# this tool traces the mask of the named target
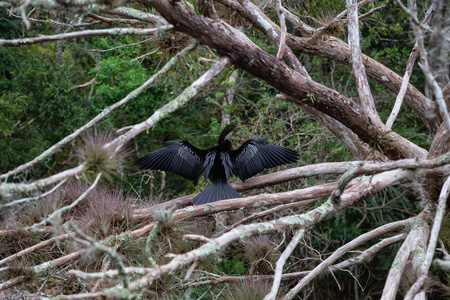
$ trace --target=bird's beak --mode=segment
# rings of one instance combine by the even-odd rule
[[[237,129],[245,127],[249,127],[251,125],[239,125],[234,128]]]

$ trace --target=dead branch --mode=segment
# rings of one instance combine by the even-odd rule
[[[389,223],[381,226],[373,230],[361,235],[350,242],[339,248],[331,255],[325,260],[321,263],[309,273],[293,288],[281,299],[284,300],[293,299],[293,297],[299,293],[301,289],[322,273],[338,259],[344,255],[344,254],[358,246],[370,240],[388,232],[397,231],[402,229],[409,225],[416,220],[417,217],[413,217],[405,220]]]
[[[399,250],[393,262],[384,286],[383,293],[381,298],[382,300],[395,299],[396,297],[400,282],[401,276],[402,276],[412,250],[420,243],[427,240],[429,235],[429,229],[427,224],[424,218],[426,217],[426,213],[424,213],[416,219],[408,235],[403,244]]]
[[[391,129],[400,110],[404,97],[406,93],[409,82],[410,77],[412,73],[413,67],[416,59],[418,55],[418,43],[417,40],[411,51],[411,53],[406,65],[406,70],[402,80],[402,83],[399,91],[397,95],[395,103],[390,115],[386,123],[386,128]],[[426,24],[430,21],[433,12],[436,6],[432,4],[427,11],[423,21],[422,22]]]
[[[5,198],[9,198],[12,194],[21,193],[25,193],[40,189],[42,189],[47,186],[52,185],[61,181],[68,178],[80,175],[87,167],[86,162],[76,167],[71,169],[66,170],[43,179],[30,183],[0,183],[0,194]]]
[[[373,122],[380,123],[382,122],[378,115],[370,89],[367,78],[364,66],[360,43],[359,29],[358,12],[358,4],[357,0],[347,0],[348,28],[348,42],[351,55],[353,75],[355,79],[355,82],[360,100]]]
[[[161,119],[184,105],[195,96],[200,89],[207,84],[213,78],[221,72],[225,66],[229,63],[229,59],[226,57],[222,57],[219,62],[213,65],[210,69],[187,88],[178,96],[170,102],[154,112],[153,115],[146,120],[133,126],[129,131],[104,146],[106,148],[112,148],[116,151],[120,150],[123,145],[143,131],[144,131],[152,127]]]
[[[440,193],[432,228],[431,230],[430,237],[424,260],[420,267],[418,277],[406,295],[405,299],[409,300],[414,298],[416,294],[422,287],[425,281],[428,276],[428,271],[431,265],[434,256],[442,221],[444,217],[446,208],[446,203],[450,193],[450,175],[445,182]]]
[[[299,243],[304,234],[305,230],[300,228],[295,234],[288,245],[283,252],[277,261],[272,286],[270,293],[265,296],[264,300],[275,300],[278,293],[279,288],[282,277],[283,268],[287,260],[290,256],[293,251]]]
[[[173,27],[170,25],[159,28],[144,29],[140,28],[115,28],[107,29],[89,30],[51,35],[48,36],[44,35],[38,37],[10,40],[0,39],[0,45],[11,46],[19,46],[44,42],[85,37],[94,36],[104,36],[127,35],[152,35],[159,30],[169,30]]]

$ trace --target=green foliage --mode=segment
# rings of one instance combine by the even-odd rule
[[[239,255],[235,255],[230,258],[223,258],[217,266],[220,271],[228,275],[242,275],[245,273],[245,269],[244,262],[241,261],[241,256]]]
[[[0,97],[0,103],[2,118],[0,125],[0,146],[6,155],[0,162],[0,172],[3,172],[31,159],[81,125],[92,115],[89,102],[75,91],[69,89],[78,83],[77,81],[83,78],[83,72],[68,60],[59,68],[53,64],[53,54],[52,50],[41,45],[35,45],[24,48],[6,48],[0,47],[0,52],[5,55],[0,55],[0,68],[5,76],[0,81],[0,88],[3,92]],[[46,168],[36,169],[38,177],[40,172],[45,172]],[[23,141],[27,141],[27,147],[23,146]]]

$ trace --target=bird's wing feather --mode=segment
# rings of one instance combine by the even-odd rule
[[[233,174],[233,164],[231,160],[230,156],[228,152],[220,152],[222,164],[223,166],[225,171],[226,179],[227,181]]]
[[[151,169],[165,171],[170,171],[182,176],[195,182],[197,182],[204,169],[204,163],[206,151],[198,149],[186,141],[168,141],[164,147],[141,157],[138,161],[139,168],[144,169]]]
[[[266,143],[267,138],[258,138],[256,139],[247,141],[238,149],[230,152],[230,157],[233,164],[233,173],[243,181],[257,174],[266,168],[270,168],[294,162],[298,160],[298,154],[293,150],[280,146],[268,143]]]
[[[206,159],[205,159],[203,164],[204,174],[204,178],[210,178],[210,172],[214,164],[214,162],[216,155],[216,151],[209,151],[206,155]]]

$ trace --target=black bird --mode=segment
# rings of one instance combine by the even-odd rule
[[[142,157],[138,161],[138,166],[142,169],[150,169],[173,172],[197,183],[201,174],[204,173],[204,177],[209,179],[212,183],[203,191],[193,199],[194,204],[198,205],[220,200],[243,197],[239,193],[234,190],[227,182],[230,176],[236,175],[243,181],[255,175],[266,168],[270,168],[290,163],[296,162],[298,158],[298,154],[294,151],[284,147],[271,144],[266,142],[267,138],[259,138],[248,140],[240,147],[236,150],[232,150],[232,146],[230,141],[225,137],[234,130],[247,125],[228,125],[221,133],[218,140],[218,145],[210,149],[204,150],[198,149],[186,141],[167,141],[164,147],[158,150],[152,152]]]

